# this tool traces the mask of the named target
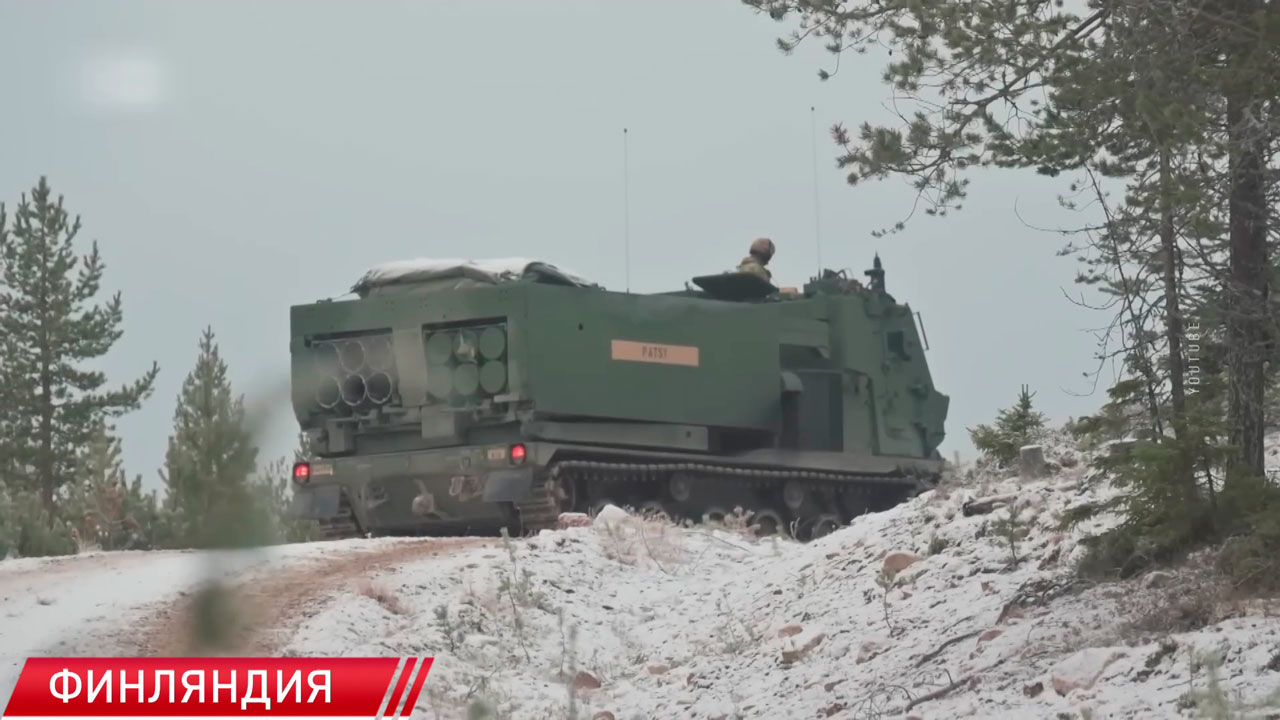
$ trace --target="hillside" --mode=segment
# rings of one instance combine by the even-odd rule
[[[1023,483],[987,469],[808,545],[772,541],[752,542],[739,532],[672,528],[608,510],[589,526],[544,533],[536,539],[399,568],[381,575],[365,593],[341,596],[299,628],[287,650],[299,653],[435,653],[443,657],[428,684],[429,717],[462,717],[469,702],[493,708],[495,717],[562,718],[572,702],[582,717],[647,718],[863,718],[911,714],[923,718],[982,717],[1174,717],[1208,705],[1213,672],[1227,695],[1280,712],[1280,622],[1256,608],[1222,608],[1193,570],[1151,574],[1136,581],[1088,586],[1072,580],[1081,535],[1102,529],[1105,518],[1067,534],[1056,527],[1067,508],[1104,499],[1114,492],[1079,453],[1059,441],[1046,453],[1061,469],[1045,480]],[[1015,495],[1025,536],[1012,547],[1000,529],[1009,509],[966,517],[961,509],[968,499]]]
[[[1089,464],[1089,456],[1057,437],[1045,447],[1054,472],[1042,480],[1022,480],[982,466],[890,511],[861,517],[852,526],[811,544],[751,539],[738,528],[682,528],[636,518],[610,507],[594,520],[565,515],[569,527],[526,539],[351,541],[276,548],[265,554],[220,556],[219,573],[239,581],[254,620],[241,630],[242,648],[268,653],[356,655],[436,655],[416,717],[606,718],[1071,718],[1280,717],[1280,619],[1264,604],[1233,599],[1196,563],[1123,582],[1085,582],[1071,570],[1084,551],[1078,540],[1112,521],[1101,517],[1069,533],[1058,529],[1069,508],[1104,500],[1116,492]],[[39,603],[18,594],[16,580],[60,572],[57,560],[0,564],[0,642],[60,612],[82,628],[44,646],[59,652],[167,652],[146,638],[180,636],[189,591],[209,567],[200,553],[125,553],[64,560],[118,569],[98,578],[150,577],[153,583],[88,612],[75,601],[77,580],[43,583]],[[1011,523],[1008,505],[966,516],[966,501],[1011,498],[1018,509]],[[1233,715],[1209,713],[1220,701],[1236,709]]]

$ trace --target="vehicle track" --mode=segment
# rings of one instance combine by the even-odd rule
[[[408,540],[372,550],[357,548],[322,557],[307,559],[280,571],[262,573],[209,584],[186,593],[179,600],[151,607],[134,627],[144,630],[120,641],[124,652],[141,656],[245,655],[256,656],[278,655],[298,626],[323,606],[326,596],[346,590],[358,591],[360,583],[388,567],[496,543],[492,538],[435,538]]]

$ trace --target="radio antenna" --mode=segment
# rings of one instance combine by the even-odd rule
[[[630,293],[630,250],[629,227],[629,154],[628,129],[623,127],[623,164],[624,216],[624,265],[626,292]]]
[[[813,176],[813,197],[815,242],[819,279],[823,269],[822,261],[819,184],[816,113],[815,107],[811,106],[811,133]]]

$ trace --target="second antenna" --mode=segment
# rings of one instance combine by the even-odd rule
[[[628,129],[624,127],[622,132],[623,138],[623,159],[624,231],[624,268],[626,292],[630,293],[630,251],[629,228],[629,140]]]

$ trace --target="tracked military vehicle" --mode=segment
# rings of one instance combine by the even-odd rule
[[[912,311],[889,295],[878,256],[866,285],[842,272],[824,271],[801,288],[785,292],[756,275],[730,272],[695,277],[683,290],[652,294],[612,292],[546,262],[522,259],[486,261],[428,260],[387,264],[368,271],[352,288],[355,297],[291,307],[292,403],[298,422],[309,439],[311,458],[293,467],[295,514],[318,521],[328,538],[352,535],[526,533],[553,526],[562,511],[593,512],[608,503],[695,521],[743,510],[759,533],[781,532],[807,538],[824,535],[862,513],[887,508],[935,483],[943,462],[938,452],[950,399],[934,388]]]

